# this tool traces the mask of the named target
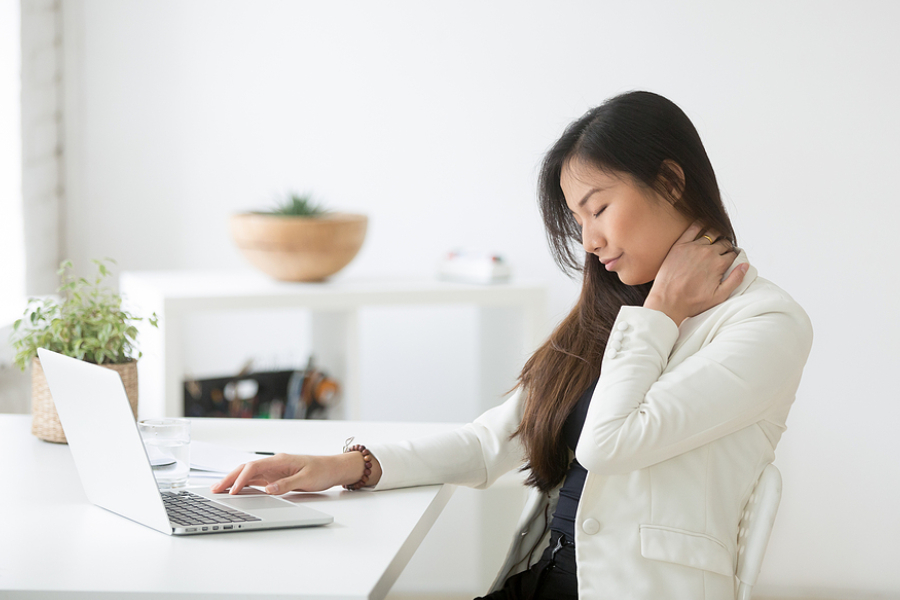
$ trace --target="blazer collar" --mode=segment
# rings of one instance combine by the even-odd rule
[[[742,294],[756,279],[758,276],[758,270],[752,265],[750,265],[748,270],[739,286],[730,294],[729,298],[735,297]],[[749,263],[746,253],[743,249],[738,248],[739,252],[733,263],[728,269],[722,279],[727,278],[736,267],[742,264]]]

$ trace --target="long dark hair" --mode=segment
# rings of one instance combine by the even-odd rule
[[[602,356],[613,324],[622,305],[642,306],[653,283],[631,286],[623,284],[616,274],[605,270],[594,255],[585,253],[581,245],[581,231],[568,208],[559,180],[565,167],[573,160],[608,173],[630,177],[634,184],[674,201],[675,209],[737,245],[733,228],[721,200],[715,174],[696,129],[684,112],[669,100],[652,92],[636,91],[613,97],[569,125],[544,158],[539,179],[539,203],[551,252],[560,268],[571,275],[583,274],[582,292],[575,307],[526,363],[516,384],[526,395],[523,419],[513,436],[520,436],[527,453],[528,484],[547,492],[562,483],[568,467],[568,450],[562,436],[563,424],[585,390],[600,374]],[[683,176],[672,166],[672,162],[680,166]]]

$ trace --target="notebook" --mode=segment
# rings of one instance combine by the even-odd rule
[[[90,502],[116,514],[169,535],[188,535],[324,525],[334,522],[332,516],[250,488],[237,495],[214,494],[207,488],[183,488],[177,491],[159,491],[120,376],[113,370],[40,348],[38,354],[83,487]]]

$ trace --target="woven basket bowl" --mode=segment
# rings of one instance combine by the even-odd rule
[[[61,424],[39,359],[35,356],[32,361],[32,433],[37,437],[45,441],[65,444],[67,441]],[[104,364],[100,366],[117,371],[122,379],[133,414],[137,419],[138,399],[138,379],[136,361],[132,361],[122,364]]]
[[[362,246],[366,233],[368,220],[365,215],[342,213],[331,213],[315,218],[246,213],[232,216],[230,220],[231,234],[237,246],[250,263],[273,278],[283,281],[302,282],[321,281],[339,271],[352,261]]]

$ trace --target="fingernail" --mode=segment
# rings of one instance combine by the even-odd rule
[[[270,485],[266,487],[266,491],[271,494],[279,493],[278,492],[278,485],[276,484],[270,484]]]
[[[747,263],[745,263],[741,265],[741,268],[744,273],[746,273],[749,269],[749,264]]]

